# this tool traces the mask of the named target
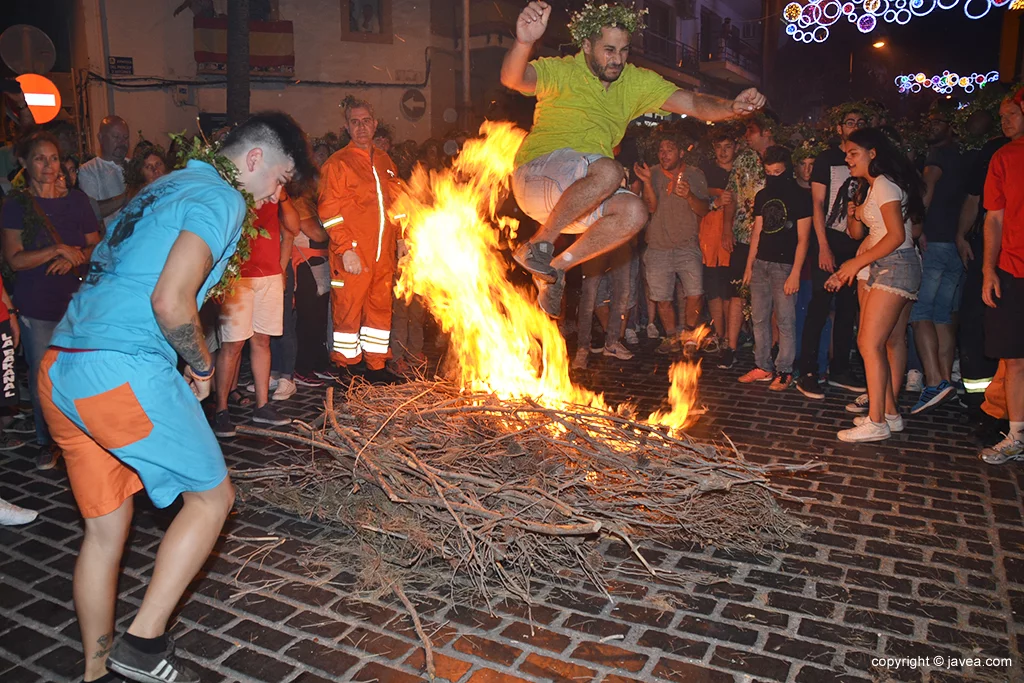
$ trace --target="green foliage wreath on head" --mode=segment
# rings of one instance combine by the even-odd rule
[[[852,112],[858,112],[863,114],[868,118],[879,113],[876,108],[865,101],[851,101],[837,105],[828,110],[827,118],[830,126],[840,126],[848,114]]]
[[[602,29],[606,27],[615,27],[620,28],[631,34],[641,31],[645,28],[644,17],[649,13],[647,9],[638,10],[632,5],[628,6],[617,3],[596,5],[592,2],[587,2],[581,10],[572,14],[568,28],[574,44],[578,47],[582,47],[583,42],[601,33]]]

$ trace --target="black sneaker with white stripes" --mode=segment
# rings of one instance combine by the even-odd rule
[[[152,654],[144,652],[122,638],[116,643],[108,659],[107,665],[110,670],[131,681],[142,683],[200,683],[199,676],[183,664],[174,654],[174,643],[171,635],[166,635],[167,647],[160,653]]]

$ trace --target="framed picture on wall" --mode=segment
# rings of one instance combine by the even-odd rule
[[[391,0],[341,0],[342,20],[341,38],[345,41],[376,43],[393,43]]]

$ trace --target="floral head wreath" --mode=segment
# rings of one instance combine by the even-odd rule
[[[831,108],[828,112],[828,120],[831,126],[836,126],[841,125],[846,116],[852,112],[860,112],[870,117],[879,113],[876,107],[865,101],[853,101],[846,102]]]
[[[645,28],[644,17],[649,13],[647,9],[638,9],[632,5],[628,6],[617,3],[596,5],[592,2],[587,2],[582,9],[572,14],[568,28],[574,44],[578,47],[582,47],[583,41],[599,34],[604,27],[618,27],[631,34],[641,31]]]
[[[810,138],[802,141],[794,150],[792,154],[792,160],[794,164],[798,163],[803,160],[809,158],[814,159],[828,148],[827,143],[814,138]]]

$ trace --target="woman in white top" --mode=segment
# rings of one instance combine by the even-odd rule
[[[838,432],[838,439],[849,442],[883,441],[904,427],[896,401],[906,362],[905,331],[912,303],[916,299],[921,280],[921,262],[913,243],[912,228],[913,219],[923,214],[920,177],[903,154],[877,129],[863,129],[851,134],[846,149],[846,160],[852,176],[865,179],[870,186],[864,203],[856,208],[847,226],[851,236],[858,239],[868,233],[857,256],[843,264],[826,284],[832,291],[853,283],[862,268],[868,267],[858,340],[858,346],[865,365],[869,405],[868,415],[855,418],[855,427]]]

